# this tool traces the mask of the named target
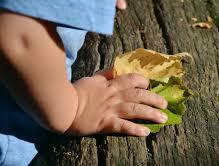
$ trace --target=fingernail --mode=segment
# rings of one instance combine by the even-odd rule
[[[162,113],[161,116],[160,121],[162,122],[160,123],[164,123],[168,120],[168,116],[164,113]]]
[[[138,132],[139,134],[139,135],[144,137],[149,135],[150,133],[149,129],[145,128],[141,128],[141,130],[140,128]]]
[[[166,109],[168,105],[168,102],[165,100],[164,99],[163,105],[163,109]]]

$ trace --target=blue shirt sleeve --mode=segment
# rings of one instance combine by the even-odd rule
[[[57,31],[61,39],[65,49],[66,55],[66,69],[69,81],[70,79],[71,81],[72,73],[71,67],[74,62],[75,62],[77,55],[77,54],[79,50],[82,46],[84,42],[87,31],[83,30],[73,29],[74,28],[59,27],[58,25],[57,30]]]
[[[0,8],[19,13],[33,17],[53,22],[62,26],[80,29],[105,34],[112,34],[113,30],[113,25],[114,21],[115,11],[116,0],[58,0],[0,0]]]

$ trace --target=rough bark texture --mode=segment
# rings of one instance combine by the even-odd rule
[[[77,62],[73,68],[74,72],[73,77],[73,81],[82,77],[91,75],[97,70],[110,67],[116,55],[142,47],[166,53],[188,52],[192,54],[194,59],[193,61],[185,61],[184,65],[186,69],[187,73],[184,80],[187,85],[196,92],[196,95],[187,102],[188,109],[183,119],[183,124],[163,128],[159,133],[151,135],[147,138],[142,138],[119,136],[99,136],[79,138],[69,138],[53,136],[44,147],[32,163],[32,165],[76,165],[121,166],[129,165],[133,166],[148,165],[219,165],[219,69],[219,0],[214,0],[128,0],[129,8],[125,11],[118,11],[115,20],[115,31],[112,37],[101,36],[91,33],[86,37],[86,42],[79,54]],[[193,29],[191,26],[193,22],[191,18],[195,17],[200,21],[205,21],[209,15],[214,19],[216,25],[211,29]]]

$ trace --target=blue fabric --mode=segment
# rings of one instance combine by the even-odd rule
[[[57,24],[57,31],[61,38],[65,48],[66,54],[66,67],[69,81],[71,78],[71,66],[74,62],[77,56],[77,52],[81,47],[84,41],[87,31],[90,31],[107,34],[111,34],[113,29],[113,24],[115,12],[115,0],[88,0],[36,0],[0,0],[0,8],[30,16],[46,20],[51,21]],[[15,102],[3,85],[0,82],[0,166],[27,166],[36,154],[37,150],[35,146],[39,146],[43,143],[50,133],[43,129],[28,116],[21,109]]]
[[[57,31],[61,39],[64,44],[65,49],[66,53],[66,68],[68,76],[68,79],[71,80],[72,73],[71,68],[72,65],[76,59],[77,55],[77,51],[81,48],[84,42],[87,31],[74,29],[70,28],[61,27],[57,27]]]
[[[50,133],[48,133],[37,124],[28,116],[22,111],[11,97],[8,92],[0,82],[0,165],[5,166],[13,166],[17,165],[20,166],[24,166],[28,165],[35,155],[36,155],[37,151],[34,144],[40,144],[46,137]]]
[[[0,165],[5,166],[27,166],[33,158],[37,153],[37,152],[33,143],[30,143],[26,141],[24,141],[13,136],[11,136],[0,134],[0,148],[1,146],[0,153]],[[15,150],[16,149],[18,150]]]
[[[113,30],[113,25],[115,12],[115,8],[116,0],[59,0],[0,0],[0,8],[2,8],[23,14],[42,19],[54,22],[63,26],[72,27],[100,33],[107,34],[112,34]]]

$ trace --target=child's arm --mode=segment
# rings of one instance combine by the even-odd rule
[[[23,80],[25,93],[26,97],[24,98],[22,106],[26,108],[25,100],[30,98],[27,96],[32,96],[35,106],[35,110],[24,109],[33,117],[45,127],[60,132],[64,132],[70,125],[74,119],[77,107],[78,99],[75,89],[67,79],[65,68],[65,55],[57,35],[56,35],[54,25],[27,17],[10,13],[0,13],[0,49],[3,53],[11,65]],[[17,88],[11,92],[16,94],[16,97],[21,99],[20,95],[24,96],[24,92]],[[17,86],[12,81],[10,86],[7,84],[11,82],[6,82],[9,89],[14,86]],[[17,93],[17,89],[21,92]]]
[[[25,109],[29,114],[43,126],[50,130],[63,133],[84,135],[93,134],[99,132],[112,132],[121,133],[139,136],[145,136],[149,134],[149,130],[142,126],[133,123],[125,119],[134,119],[138,118],[142,119],[151,120],[160,123],[167,120],[164,114],[153,107],[164,108],[167,106],[167,102],[161,97],[151,92],[147,91],[148,81],[141,76],[134,74],[127,75],[112,79],[111,74],[96,75],[92,77],[87,77],[78,81],[73,85],[68,81],[65,69],[65,54],[60,43],[61,43],[55,31],[55,27],[51,24],[33,19],[28,17],[7,13],[0,13],[0,49],[9,63],[16,71],[22,79],[24,87],[26,98],[29,94],[33,100],[36,109]],[[4,79],[8,84],[9,89],[15,86],[11,82]],[[16,93],[12,91],[18,99],[21,93]],[[21,105],[25,108],[25,101]]]

